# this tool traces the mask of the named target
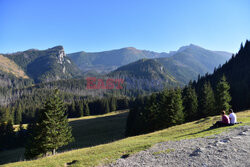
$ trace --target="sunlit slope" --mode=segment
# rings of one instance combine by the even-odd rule
[[[19,78],[22,78],[27,79],[28,77],[22,69],[13,61],[9,59],[8,58],[1,55],[0,56],[0,70],[5,72],[10,73]]]
[[[220,116],[213,117],[209,117],[196,121],[176,126],[152,133],[128,138],[107,144],[100,145],[71,151],[59,154],[55,156],[40,159],[31,161],[21,162],[4,165],[4,166],[9,167],[26,167],[30,166],[34,167],[38,167],[42,166],[51,167],[65,166],[66,163],[75,162],[72,166],[92,166],[104,164],[111,162],[125,154],[132,154],[139,151],[146,149],[157,143],[170,140],[178,140],[190,138],[203,137],[211,135],[220,133],[230,128],[234,128],[235,126],[225,127],[211,130],[207,130],[214,122],[220,119]],[[250,110],[237,113],[238,117],[238,120],[244,123],[236,126],[247,124],[250,124]]]

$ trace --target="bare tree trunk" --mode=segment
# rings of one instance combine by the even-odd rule
[[[53,155],[57,154],[56,153],[56,149],[53,149]]]

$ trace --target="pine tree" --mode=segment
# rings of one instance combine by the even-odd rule
[[[0,108],[0,124],[4,122],[6,120],[5,117],[5,112],[3,108],[1,106]]]
[[[186,121],[191,121],[197,118],[198,101],[197,96],[195,91],[191,86],[191,84],[189,84],[183,91],[183,102],[185,118]]]
[[[160,109],[159,111],[159,106],[157,100],[157,95],[158,94],[154,93],[149,97],[151,98],[146,99],[146,104],[143,108],[143,113],[140,119],[142,119],[143,123],[142,133],[143,132],[149,132],[153,131],[162,127],[158,119],[159,116],[158,116]]]
[[[171,98],[169,102],[169,108],[168,108],[170,116],[170,124],[173,125],[180,124],[184,122],[183,103],[182,100],[181,91],[180,89],[176,89],[178,90],[170,91],[170,98]]]
[[[14,146],[15,146],[16,142],[15,144],[15,134],[12,122],[11,120],[8,120],[6,125],[6,123],[4,123],[0,126],[2,126],[0,129],[2,130],[0,130],[2,134],[1,135],[2,143],[0,144],[3,144],[3,148],[10,148]]]
[[[15,111],[15,117],[14,115],[15,123],[16,124],[20,124],[22,121],[22,109],[20,104],[19,104]]]
[[[45,104],[44,109],[41,110],[39,118],[35,127],[35,128],[39,133],[35,132],[33,139],[35,139],[30,143],[31,147],[29,146],[25,148],[28,149],[33,149],[35,154],[38,154],[33,157],[29,155],[25,155],[30,158],[34,158],[38,155],[47,155],[50,151],[54,155],[56,154],[56,150],[61,147],[73,141],[72,133],[71,132],[71,128],[68,123],[67,116],[65,113],[66,109],[63,102],[58,96],[58,90],[56,90],[53,96],[48,99]],[[27,153],[31,152],[27,149]]]
[[[110,111],[116,111],[116,104],[117,106],[116,102],[117,104],[115,97],[111,97],[110,100]]]
[[[216,114],[215,113],[215,100],[213,90],[211,87],[210,82],[206,82],[203,86],[200,99],[199,102],[199,111],[201,114],[200,118],[201,117],[204,117],[212,115]]]
[[[78,117],[82,117],[84,114],[83,103],[80,101],[79,101],[76,106],[77,116]]]
[[[90,114],[90,112],[88,104],[86,100],[85,99],[83,103],[84,111],[84,116],[89,116]]]
[[[162,103],[160,109],[161,107],[161,113],[159,119],[162,122],[164,122],[164,127],[167,127],[178,124],[183,123],[184,119],[183,106],[182,101],[181,90],[179,89],[175,89],[177,90],[173,90],[165,91],[163,98],[165,99],[160,103]]]
[[[75,117],[77,115],[76,112],[76,107],[74,99],[69,109],[69,113],[70,117]]]
[[[40,134],[39,126],[38,128],[37,123],[33,122],[29,124],[28,123],[27,132],[27,141],[25,147],[25,151],[24,155],[27,160],[32,159],[40,157],[42,157],[46,152],[40,143],[39,132]]]
[[[11,117],[10,108],[8,107],[4,108],[2,108],[0,120],[2,122],[6,122],[6,124],[8,120],[11,120]]]
[[[108,100],[104,99],[103,104],[104,102],[104,113],[109,113],[110,112],[110,108]]]
[[[228,111],[230,108],[231,107],[229,103],[230,103],[231,99],[231,97],[229,91],[230,87],[226,80],[226,78],[223,74],[223,76],[219,82],[218,83],[216,89],[216,101],[217,111],[218,113],[223,110]]]

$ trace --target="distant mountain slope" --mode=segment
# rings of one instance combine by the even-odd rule
[[[139,50],[135,48],[131,47],[126,47],[128,48],[124,48],[115,50],[100,52],[95,52],[91,53],[85,52],[80,52],[69,54],[66,55],[71,58],[83,72],[94,70],[98,72],[109,72],[123,65],[125,65],[143,58],[150,58],[167,57],[171,56],[172,53],[160,53],[149,51],[143,50]]]
[[[7,73],[11,73],[12,74],[18,78],[22,78],[27,79],[28,77],[24,71],[13,61],[9,59],[8,58],[1,55],[0,56],[0,70]]]
[[[219,64],[223,64],[231,57],[231,53],[220,51],[211,51],[192,44],[182,47],[178,50],[167,53],[159,53],[145,50],[141,50],[131,47],[114,50],[109,51],[88,53],[86,52],[80,52],[69,54],[68,55],[83,72],[90,71],[94,71],[98,73],[106,73],[114,70],[120,67],[144,58],[160,58],[159,62],[163,60],[165,68],[171,71],[172,69],[172,73],[176,73],[175,77],[179,78],[182,82],[186,82],[191,79],[196,79],[198,74],[204,75],[207,72],[212,72]],[[176,67],[180,67],[182,69],[180,69]],[[183,69],[181,67],[185,67]]]
[[[58,46],[45,50],[34,50],[36,49],[28,50],[23,52],[19,52],[11,54],[4,54],[2,55],[13,61],[19,66],[20,66],[25,73],[37,83],[38,82],[45,82],[62,79],[66,79],[74,77],[78,75],[79,74],[79,70],[75,64],[67,57],[62,46]]]
[[[178,85],[179,84],[174,77],[170,74],[168,72],[164,67],[164,66],[154,59],[142,59],[124,66],[123,66],[112,72],[108,75],[117,78],[123,78],[127,89],[133,89],[154,90],[160,90],[164,88],[165,87],[173,87]]]
[[[183,47],[182,47],[172,56],[168,58],[161,58],[157,59],[177,80],[185,84],[191,80],[196,80],[198,75],[203,75],[206,73],[212,73],[214,70],[216,66],[217,68],[220,64],[224,64],[230,58],[232,54],[227,52],[213,51],[207,50],[195,45],[191,44],[191,45]]]
[[[194,68],[194,70],[195,70],[201,73],[212,72],[216,66],[217,67],[220,64],[224,64],[232,55],[231,53],[216,51],[211,51],[192,44],[191,45],[184,47],[186,48],[181,49],[174,54],[170,59],[172,59],[188,66]]]
[[[232,106],[236,111],[247,108],[250,108],[250,42],[246,40],[245,46],[241,45],[241,47],[238,53],[234,56],[226,63],[216,70],[213,74],[202,77],[196,82],[194,83],[195,89],[196,87],[197,92],[201,92],[202,85],[206,82],[209,81],[214,89],[215,90],[216,88],[216,84],[224,74],[227,79],[227,80],[230,85],[230,93],[232,97],[232,103],[231,101]]]
[[[122,66],[113,72],[111,72],[112,76],[125,78],[129,85],[137,85],[137,87],[143,89],[158,88],[162,88],[165,86],[172,86],[183,85],[187,84],[191,80],[196,80],[199,74],[202,75],[213,72],[215,67],[226,62],[230,58],[231,54],[226,52],[220,52],[210,51],[197,46],[191,44],[188,46],[182,47],[177,51],[170,57],[166,57],[150,59],[146,60],[145,59],[123,66]],[[148,81],[152,80],[152,82]]]

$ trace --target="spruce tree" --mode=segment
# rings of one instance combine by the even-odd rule
[[[76,112],[76,107],[74,99],[69,109],[69,113],[70,117],[75,117],[77,115]]]
[[[110,100],[110,111],[116,111],[116,104],[117,106],[116,102],[117,104],[115,97],[111,97]]]
[[[159,117],[159,111],[160,113],[159,105],[157,101],[157,95],[158,94],[154,93],[149,97],[151,98],[146,99],[146,104],[143,109],[144,111],[143,116],[142,114],[141,118],[144,123],[143,127],[143,131],[141,132],[148,132],[153,131],[159,129],[161,129],[163,127],[160,123],[158,119]]]
[[[211,87],[210,82],[206,82],[203,86],[200,99],[199,102],[199,112],[201,113],[200,117],[204,117],[212,115],[216,114],[215,113],[215,100],[213,90]]]
[[[166,122],[166,127],[167,127],[178,124],[183,123],[184,121],[183,105],[182,102],[181,90],[179,89],[175,89],[177,90],[170,90],[168,93],[167,98],[166,96],[166,101],[164,106],[166,110],[165,113],[166,113],[166,117],[164,121]]]
[[[20,124],[22,121],[22,109],[20,104],[19,104],[15,111],[15,117],[14,115],[15,123],[16,124]]]
[[[183,102],[184,110],[185,120],[187,121],[191,121],[197,118],[198,101],[197,96],[195,91],[191,86],[191,84],[189,84],[183,91]]]
[[[86,100],[85,99],[83,103],[84,111],[84,116],[89,116],[90,114],[90,112],[88,104]]]
[[[230,103],[231,99],[231,97],[229,91],[230,87],[226,80],[226,78],[223,74],[223,76],[218,83],[216,89],[216,101],[217,111],[218,113],[223,110],[228,111],[230,108],[231,107],[229,103]]]
[[[2,122],[6,122],[6,124],[8,120],[11,120],[11,117],[10,108],[8,107],[4,108],[2,108],[0,120]]]
[[[171,121],[173,125],[178,124],[180,124],[184,122],[184,120],[183,105],[181,91],[180,89],[176,89],[174,92],[174,93],[171,100],[170,105],[170,106],[174,107],[172,108],[173,110],[171,111],[174,111],[173,115],[171,117]]]
[[[73,141],[72,133],[71,132],[71,128],[68,123],[67,116],[65,113],[66,109],[63,102],[58,96],[58,90],[56,90],[54,94],[54,95],[47,99],[47,100],[44,107],[41,111],[37,122],[35,128],[37,132],[35,132],[31,146],[33,147],[26,147],[26,149],[34,149],[34,153],[40,155],[40,154],[44,155],[48,155],[49,151],[50,152],[54,155],[56,154],[56,150],[61,147]],[[28,155],[29,158],[36,158],[36,154],[34,157]],[[27,150],[28,154],[29,150]]]
[[[103,102],[105,108],[104,109],[104,113],[109,113],[110,112],[110,108],[109,103],[107,99],[104,99]]]
[[[15,146],[16,142],[15,144],[15,134],[12,122],[12,120],[8,120],[7,123],[6,125],[6,123],[2,123],[0,130],[1,136],[1,144],[3,144],[2,148],[10,148],[14,146]]]
[[[27,131],[27,140],[25,146],[25,151],[24,155],[27,160],[36,158],[41,157],[45,154],[46,154],[46,152],[40,143],[41,139],[39,136],[40,131],[38,126],[36,122],[31,122],[33,123],[28,124]]]
[[[84,107],[82,102],[80,101],[79,101],[76,106],[77,113],[77,117],[82,117],[84,115],[84,111],[83,107]]]

